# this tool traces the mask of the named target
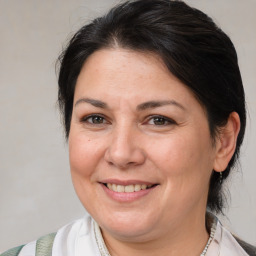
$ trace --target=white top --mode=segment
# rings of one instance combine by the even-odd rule
[[[101,256],[105,256],[110,255],[105,245],[99,228],[97,224],[90,216],[86,216],[65,226],[58,231],[55,238],[52,251],[52,256]],[[248,256],[248,255],[235,239],[230,232],[225,229],[217,219],[215,235],[207,251],[206,256]],[[24,246],[19,255],[20,256],[35,256],[35,252],[36,240]]]

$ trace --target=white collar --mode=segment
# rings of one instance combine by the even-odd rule
[[[230,232],[223,227],[221,223],[217,218],[217,217],[210,213],[206,213],[212,220],[212,224],[210,225],[214,226],[215,232],[213,239],[210,244],[207,250],[206,256],[248,256],[248,255],[235,239]],[[100,252],[102,256],[111,256],[105,244],[99,227],[95,220],[93,224],[94,228],[94,232],[96,241]]]
[[[98,225],[89,215],[84,218],[69,224],[62,228],[58,231],[54,241],[53,250],[52,255],[57,256],[71,256],[69,255],[78,256],[84,255],[93,256],[102,256],[100,255],[108,256],[110,255],[104,242],[100,229]],[[222,226],[220,222],[215,216],[210,214],[213,218],[212,219],[212,226],[215,222],[216,230],[213,239],[210,244],[207,251],[206,256],[249,256],[238,243],[229,231],[228,231]]]
[[[221,223],[213,214],[209,214],[214,217],[214,221],[216,224],[216,229],[215,234],[207,251],[206,256],[231,256],[229,255],[236,256],[249,256],[239,244],[233,236]]]

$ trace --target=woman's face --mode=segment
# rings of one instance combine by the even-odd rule
[[[199,218],[203,219],[205,213],[210,176],[215,163],[216,151],[211,138],[205,111],[186,86],[170,73],[159,59],[155,55],[120,49],[105,49],[98,51],[91,55],[84,65],[78,78],[75,91],[73,112],[69,140],[71,173],[75,189],[81,201],[84,206],[101,227],[104,233],[127,240],[149,239],[160,236],[168,230],[173,230]]]

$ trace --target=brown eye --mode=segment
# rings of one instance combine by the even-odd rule
[[[155,125],[165,125],[167,121],[163,118],[161,117],[157,117],[153,118],[153,121]]]
[[[97,124],[101,124],[105,121],[104,120],[103,118],[99,116],[96,116],[91,118],[92,119],[92,123]]]
[[[97,115],[92,115],[90,116],[85,118],[81,121],[86,122],[92,124],[105,124],[106,122],[105,118],[101,116]]]
[[[161,116],[154,116],[150,118],[148,122],[150,125],[163,126],[175,124],[175,121],[169,118],[168,118]]]

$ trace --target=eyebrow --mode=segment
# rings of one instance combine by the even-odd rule
[[[107,104],[99,100],[87,98],[82,98],[78,100],[77,100],[75,104],[75,107],[80,104],[83,103],[88,103],[98,108],[106,109],[108,108]]]
[[[138,111],[142,111],[147,109],[156,108],[163,106],[169,105],[173,105],[183,110],[186,110],[185,107],[176,101],[174,100],[167,100],[163,101],[149,101],[138,105],[137,108]]]
[[[177,107],[183,110],[186,110],[185,107],[176,101],[174,100],[166,100],[162,101],[158,100],[160,101],[150,101],[139,104],[136,108],[137,111],[142,111],[144,110],[156,108],[168,105],[172,105]],[[75,107],[80,104],[83,103],[88,103],[98,108],[107,109],[109,108],[107,104],[104,102],[99,100],[88,98],[82,98],[78,100],[77,100],[75,104]]]

